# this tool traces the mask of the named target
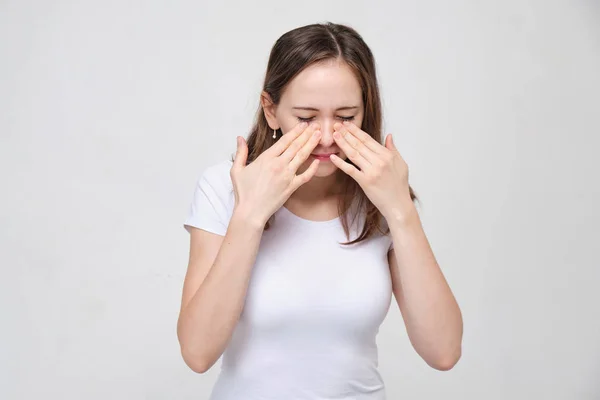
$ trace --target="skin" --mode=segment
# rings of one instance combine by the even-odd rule
[[[295,78],[284,93],[278,106],[269,105],[267,96],[264,104],[266,117],[272,129],[281,127],[284,133],[302,116],[319,122],[322,134],[319,144],[312,153],[340,152],[337,156],[332,154],[329,162],[321,162],[313,178],[291,195],[286,206],[295,208],[297,212],[312,220],[319,211],[319,203],[326,199],[328,211],[321,211],[320,215],[329,213],[328,219],[336,214],[337,199],[335,195],[339,174],[344,172],[355,179],[375,206],[379,209],[389,225],[394,247],[388,254],[388,258],[394,295],[403,317],[411,343],[419,355],[432,367],[439,370],[450,370],[461,357],[463,326],[461,311],[437,262],[425,234],[417,211],[410,197],[408,178],[408,166],[395,146],[391,134],[386,136],[384,146],[377,142],[367,133],[360,129],[363,117],[362,93],[358,81],[348,66],[337,59],[327,63],[310,66]],[[296,110],[296,106],[309,106],[317,109],[313,111]],[[358,106],[351,110],[337,110],[346,106]],[[346,162],[348,157],[358,168]],[[350,121],[344,121],[344,116],[351,117]],[[302,168],[307,168],[308,159]]]
[[[248,148],[242,137],[238,137],[238,149],[230,172],[236,198],[235,207],[224,236],[190,226],[190,252],[188,266],[183,288],[181,307],[177,325],[177,333],[183,358],[187,365],[194,371],[201,373],[208,371],[224,351],[242,312],[250,278],[257,254],[266,221],[298,187],[309,181],[316,171],[319,161],[314,160],[305,172],[297,174],[299,166],[306,161],[320,139],[320,134],[314,133],[314,127],[308,127],[298,124],[289,133],[255,159],[251,164],[247,166]]]
[[[347,66],[336,61],[308,67],[291,82],[277,107],[270,103],[267,94],[262,98],[265,115],[272,129],[281,128],[285,135],[249,165],[245,165],[248,150],[242,138],[238,138],[238,152],[231,172],[236,194],[236,204],[225,237],[191,227],[190,256],[184,284],[177,332],[184,361],[193,371],[205,373],[217,360],[224,350],[242,310],[253,265],[255,261],[266,219],[283,204],[302,217],[315,220],[332,219],[337,212],[337,196],[339,177],[345,173],[355,179],[388,222],[394,245],[388,256],[393,291],[404,320],[410,341],[419,355],[433,368],[447,370],[453,367],[461,356],[462,318],[459,308],[432,252],[409,194],[408,169],[389,135],[383,147],[360,129],[363,116],[360,88],[356,79]],[[319,163],[307,156],[311,153],[339,152],[338,156]],[[305,128],[298,125],[298,117],[312,118],[314,125]],[[354,123],[339,124],[342,116],[354,116]],[[308,106],[318,110],[293,110],[294,106]],[[340,111],[339,107],[360,105],[356,109]],[[358,165],[358,169],[346,162],[347,157]]]
[[[311,153],[316,154],[338,152],[342,160],[347,158],[333,138],[333,124],[350,118],[360,126],[364,113],[361,88],[353,72],[347,64],[334,59],[327,62],[310,66],[304,70],[289,83],[281,97],[279,105],[273,105],[268,94],[264,92],[261,99],[266,118],[271,129],[281,129],[285,136],[299,121],[306,120],[319,125],[322,136],[318,144]],[[320,161],[315,175],[291,195],[285,206],[301,216],[316,220],[326,220],[337,217],[337,197],[335,193],[339,189],[338,182],[341,171],[331,161]],[[299,169],[299,173],[307,169],[313,159],[309,158]],[[311,107],[317,110],[300,110],[293,107]],[[357,107],[345,110],[337,110],[343,107]]]
[[[335,156],[331,156],[333,163],[357,181],[371,201],[380,211],[388,223],[394,246],[388,253],[388,260],[392,282],[393,292],[403,317],[410,341],[417,353],[432,367],[439,370],[449,370],[457,363],[461,356],[463,328],[462,314],[449,286],[436,260],[424,231],[419,215],[410,197],[407,165],[394,145],[392,135],[388,135],[383,146],[353,123],[335,124],[334,140],[358,168]]]

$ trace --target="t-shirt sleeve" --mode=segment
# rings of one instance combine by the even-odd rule
[[[190,233],[190,227],[195,227],[213,233],[224,236],[227,230],[231,216],[233,193],[229,174],[229,170],[225,164],[209,167],[201,174],[197,181],[188,213],[183,225],[186,230]]]

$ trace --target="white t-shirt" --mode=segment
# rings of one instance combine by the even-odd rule
[[[223,356],[220,374],[210,400],[329,400],[385,400],[385,387],[378,370],[376,335],[390,307],[392,292],[387,253],[392,246],[390,235],[377,235],[355,245],[345,246],[338,244],[347,240],[339,218],[328,221],[311,221],[298,217],[283,206],[274,215],[274,220],[269,229],[264,231],[249,285],[243,311]],[[235,201],[230,175],[231,161],[227,160],[206,168],[199,178],[185,226],[191,226],[225,236]],[[364,218],[360,215],[352,226],[351,240],[357,237]]]

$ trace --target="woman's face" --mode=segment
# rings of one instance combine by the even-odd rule
[[[270,126],[280,128],[285,135],[300,121],[318,122],[322,133],[319,144],[313,149],[312,154],[297,171],[298,174],[304,171],[314,160],[313,155],[335,153],[343,159],[347,158],[333,139],[334,123],[350,120],[360,127],[362,123],[364,109],[362,98],[362,91],[358,81],[351,69],[343,62],[333,60],[326,63],[314,64],[299,73],[287,86],[273,114],[265,113]],[[336,172],[337,168],[329,159],[321,159],[315,176],[320,177],[328,176]]]

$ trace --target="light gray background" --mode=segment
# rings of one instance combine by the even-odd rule
[[[384,104],[386,132],[391,132],[410,169],[410,180],[423,202],[420,212],[433,250],[462,308],[465,323],[464,350],[460,363],[448,373],[428,368],[410,346],[395,302],[379,336],[381,369],[391,399],[600,399],[600,273],[598,268],[600,88],[600,4],[594,1],[401,1],[372,3],[353,1],[252,2],[152,1],[36,1],[1,1],[0,6],[0,262],[1,268],[0,399],[207,399],[219,366],[201,376],[190,371],[181,360],[176,335],[176,320],[187,259],[188,237],[182,226],[197,177],[205,167],[232,154],[236,135],[246,135],[254,114],[270,48],[281,34],[298,26],[329,20],[354,26],[363,36],[376,56]]]

